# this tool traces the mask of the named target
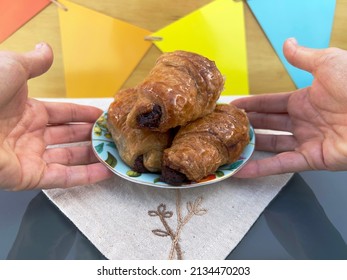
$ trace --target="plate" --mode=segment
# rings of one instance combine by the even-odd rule
[[[118,151],[106,126],[107,112],[104,112],[95,123],[92,130],[92,147],[95,154],[99,160],[103,163],[114,173],[127,180],[140,184],[163,188],[190,188],[215,183],[225,179],[236,173],[249,159],[254,151],[255,143],[255,134],[253,128],[250,126],[250,143],[245,148],[239,159],[235,162],[231,164],[221,166],[216,172],[197,182],[192,182],[178,186],[173,186],[160,181],[160,174],[156,173],[139,173],[134,171],[126,164],[123,161],[120,157]]]

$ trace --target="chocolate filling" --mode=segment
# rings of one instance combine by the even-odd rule
[[[137,122],[140,127],[154,128],[158,128],[159,127],[162,114],[162,111],[160,106],[156,104],[155,104],[152,109],[152,111],[137,115]]]
[[[162,181],[168,184],[176,186],[179,186],[186,182],[189,182],[185,174],[182,173],[170,168],[171,167],[164,166],[162,169],[162,173],[160,179]]]
[[[144,165],[143,160],[143,155],[141,155],[136,158],[134,163],[133,170],[140,173],[145,173],[149,172]]]

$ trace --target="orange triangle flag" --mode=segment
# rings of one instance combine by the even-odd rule
[[[65,0],[58,1],[69,10],[65,11],[59,8],[59,14],[62,44],[63,60],[65,71],[66,97],[111,97],[118,91],[151,46],[150,42],[144,40],[144,37],[149,35],[151,32],[122,21],[113,18]]]
[[[48,0],[37,0],[33,1],[13,0],[0,0],[0,43],[6,39],[11,35],[18,29],[38,13],[43,9],[49,4],[52,3]]]

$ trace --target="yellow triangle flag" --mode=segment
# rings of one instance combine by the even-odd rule
[[[146,30],[89,9],[65,0],[59,0],[68,10],[59,9],[59,14],[62,44],[63,61],[65,70],[66,97],[109,97],[114,95],[133,71],[152,44],[143,38],[151,33]]]
[[[205,56],[214,61],[219,69],[226,78],[225,89],[222,94],[227,95],[249,94],[248,79],[248,74],[246,44],[244,18],[243,5],[242,1],[220,0],[214,1],[156,32],[150,36],[163,38],[161,41],[155,41],[154,43],[161,51],[166,52],[173,51],[178,49],[195,52]]]

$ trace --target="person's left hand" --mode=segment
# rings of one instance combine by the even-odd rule
[[[0,183],[0,189],[15,190],[58,188],[63,188],[94,183],[109,178],[112,173],[96,159],[90,145],[67,145],[57,148],[54,144],[76,143],[89,140],[93,123],[103,112],[97,108],[69,103],[60,103],[42,102],[28,97],[28,91],[27,80],[45,73],[51,66],[53,59],[52,49],[46,44],[38,44],[35,50],[22,54],[10,52],[0,52]]]
[[[248,114],[250,121],[255,129],[269,130],[267,134],[257,133],[256,142],[256,149],[276,153],[268,157],[261,159],[252,159],[234,176],[241,178],[253,178],[263,176],[312,170],[346,171],[347,164],[347,51],[337,48],[315,49],[298,45],[294,38],[289,38],[284,44],[283,49],[286,59],[294,66],[311,73],[314,78],[310,86],[293,91],[273,94],[265,94],[236,99],[233,104],[245,110]],[[276,130],[287,133],[280,135],[272,132]]]

